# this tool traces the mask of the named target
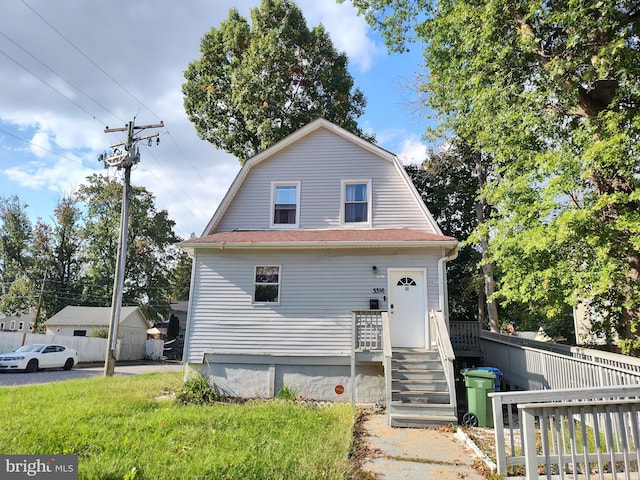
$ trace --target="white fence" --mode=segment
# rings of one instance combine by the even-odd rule
[[[487,394],[492,398],[497,468],[499,475],[515,474],[527,465],[545,465],[544,472],[560,475],[570,470],[575,473],[589,470],[604,474],[609,465],[599,464],[588,469],[578,457],[578,453],[585,455],[585,445],[599,445],[598,451],[607,453],[610,457],[623,452],[626,445],[628,455],[630,446],[636,451],[637,439],[633,430],[637,425],[637,419],[632,419],[630,415],[636,415],[640,406],[640,385],[597,387],[586,389],[569,389],[530,391],[496,392]],[[606,426],[610,419],[611,412],[616,412],[616,421],[622,420],[620,426],[608,431]],[[594,463],[598,463],[597,450],[586,452],[589,456],[587,464],[596,456]],[[565,462],[561,469],[556,461],[555,467],[550,467],[553,456]],[[603,435],[610,435],[602,445],[598,443]],[[625,466],[633,471],[637,472],[637,464]],[[550,436],[549,432],[560,435],[562,440],[559,444],[556,436]],[[576,463],[571,467],[567,458]],[[547,429],[541,429],[539,425],[546,425]],[[564,425],[563,429],[556,428],[557,425]],[[550,425],[549,419],[553,419],[554,425]],[[524,427],[528,422],[528,432]],[[558,445],[565,449],[559,451]],[[580,452],[575,448],[580,445]],[[620,445],[623,450],[616,450]],[[532,425],[531,418],[536,419]],[[541,452],[536,451],[538,445]]]
[[[108,342],[107,339],[82,336],[72,336],[50,335],[16,332],[0,332],[0,353],[10,352],[24,344],[37,343],[44,343],[48,344],[57,343],[62,344],[78,351],[79,363],[96,362],[104,362],[105,360]],[[162,340],[147,340],[146,345],[146,353],[145,358],[157,360],[162,358],[164,344]],[[116,352],[116,360],[140,360],[140,358],[128,358],[127,352],[120,352],[120,341],[118,341]]]
[[[640,379],[640,359],[633,357],[577,347],[521,339],[516,337],[482,331],[480,335],[480,343],[485,365],[500,369],[503,377],[513,390],[529,390],[583,388],[613,385],[636,385]]]

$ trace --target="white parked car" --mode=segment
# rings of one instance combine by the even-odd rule
[[[27,372],[33,372],[39,369],[52,368],[62,368],[69,371],[78,361],[78,354],[76,350],[57,344],[28,344],[20,347],[14,351],[9,353],[0,354],[0,371],[13,370],[23,370]]]

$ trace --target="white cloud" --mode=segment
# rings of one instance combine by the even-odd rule
[[[74,191],[80,183],[84,181],[85,177],[95,172],[95,171],[83,166],[79,159],[67,157],[53,161],[48,161],[30,162],[25,165],[10,167],[1,172],[8,177],[13,184],[23,188],[38,189],[64,194]]]
[[[335,1],[302,0],[298,2],[304,13],[310,28],[321,23],[329,33],[333,43],[337,49],[346,53],[351,63],[355,64],[362,72],[370,71],[375,58],[386,53],[385,48],[377,44],[370,34],[371,31],[363,17],[358,16],[356,8],[349,2],[339,4]]]
[[[48,133],[39,129],[33,136],[31,140],[30,149],[31,151],[36,157],[41,158],[48,156],[52,148]]]
[[[411,136],[401,141],[400,150],[397,155],[398,157],[404,165],[415,164],[421,164],[426,158],[428,151],[427,147],[417,136]]]

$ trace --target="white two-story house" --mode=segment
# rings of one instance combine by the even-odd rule
[[[442,353],[437,354],[438,335],[446,337],[447,313],[446,262],[457,254],[457,240],[443,235],[395,155],[354,135],[320,118],[245,163],[201,236],[180,244],[194,258],[184,354],[185,369],[205,374],[224,394],[243,397],[274,396],[284,387],[296,390],[300,396],[316,400],[444,404],[448,421],[455,420],[455,392],[451,392],[452,378],[443,378]],[[411,377],[411,370],[440,370],[436,373]],[[391,377],[391,370],[404,370],[406,379]],[[431,358],[421,360],[414,356],[431,353]],[[428,396],[428,392],[440,394],[440,399]],[[385,358],[395,364],[385,368]]]

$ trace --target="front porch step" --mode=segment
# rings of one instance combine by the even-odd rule
[[[446,403],[422,404],[410,404],[392,401],[388,411],[392,416],[397,415],[420,416],[420,415],[457,417],[457,412],[453,405]]]
[[[425,379],[408,380],[402,379],[394,379],[392,381],[392,391],[418,391],[431,392],[448,391],[446,380],[442,379],[435,380]]]
[[[397,390],[392,392],[392,401],[402,402],[410,404],[433,404],[448,403],[450,399],[448,391],[401,391]]]
[[[442,369],[419,369],[397,368],[392,368],[392,378],[399,380],[447,380]]]
[[[423,428],[437,426],[442,426],[452,424],[457,424],[458,420],[456,416],[444,416],[438,415],[434,416],[426,415],[421,415],[417,416],[411,415],[392,415],[390,421],[392,427],[413,428]]]
[[[447,383],[438,351],[411,349],[397,349],[392,351],[391,368],[391,405],[388,406],[391,426],[420,428],[428,426],[443,425],[458,422],[457,413],[455,408],[451,401]]]

